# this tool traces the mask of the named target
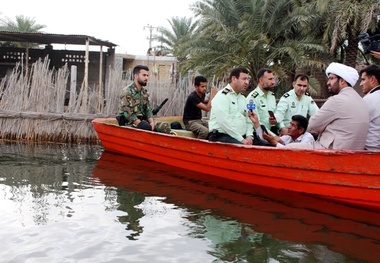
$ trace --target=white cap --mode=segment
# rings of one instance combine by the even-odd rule
[[[352,87],[355,85],[359,78],[359,75],[356,69],[340,63],[333,62],[328,66],[326,70],[326,74],[327,76],[331,73],[342,78],[343,79]]]

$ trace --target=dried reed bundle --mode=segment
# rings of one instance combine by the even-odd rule
[[[113,117],[118,113],[119,97],[122,88],[129,84],[128,81],[122,80],[122,73],[115,70],[109,70],[109,74],[105,84],[104,92],[99,92],[99,88],[95,85],[85,91],[82,83],[79,94],[65,107],[65,96],[68,92],[67,87],[69,72],[67,65],[57,70],[49,68],[49,58],[34,63],[29,70],[27,76],[22,63],[17,64],[12,73],[0,82],[0,139],[13,140],[46,141],[69,143],[76,143],[83,142],[90,143],[97,142],[97,136],[90,121],[98,117]],[[166,97],[170,100],[157,115],[161,116],[182,115],[185,101],[188,94],[194,89],[189,76],[180,80],[177,85],[170,82],[152,82],[148,84],[147,88],[150,93],[151,102],[153,107],[162,102]]]

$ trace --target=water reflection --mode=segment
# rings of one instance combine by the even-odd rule
[[[140,224],[140,219],[145,215],[142,209],[137,206],[144,203],[145,197],[139,193],[124,191],[126,190],[117,189],[117,201],[120,205],[117,209],[126,212],[126,215],[121,216],[117,217],[120,222],[127,225],[127,230],[133,233],[126,237],[131,240],[135,240],[142,232],[143,228]]]
[[[374,262],[378,259],[380,244],[380,213],[373,212],[350,207],[303,195],[263,188],[256,188],[242,184],[157,164],[144,160],[104,153],[94,171],[94,176],[100,179],[102,183],[119,187],[129,191],[137,191],[146,195],[163,197],[165,202],[184,208],[191,214],[185,217],[192,223],[190,235],[196,238],[202,238],[210,241],[208,253],[224,261],[230,261],[266,262],[271,259],[281,262],[291,261],[295,259],[320,262],[345,262],[350,260]]]
[[[133,158],[103,152],[101,147],[86,145],[63,145],[8,143],[0,142],[0,200],[1,222],[0,235],[8,248],[0,250],[0,256],[3,262],[51,262],[167,262],[169,258],[171,262],[377,262],[380,249],[380,214],[297,194],[250,186]]]
[[[61,145],[30,143],[1,142],[0,147],[0,179],[5,195],[5,199],[12,201],[12,204],[18,206],[20,211],[27,207],[33,215],[33,221],[37,224],[46,224],[52,211],[59,209],[58,213],[62,216],[71,216],[73,212],[65,203],[73,201],[78,190],[89,189],[93,189],[93,182],[88,181],[88,176],[92,171],[96,164],[96,160],[100,158],[102,151],[101,147],[97,146],[85,146],[81,145],[71,146],[63,144]],[[54,220],[54,214],[50,220]]]

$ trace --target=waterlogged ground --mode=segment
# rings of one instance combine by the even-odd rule
[[[198,262],[376,262],[380,255],[380,213],[352,208],[304,196],[241,185],[138,159],[105,153],[100,146],[79,145],[31,144],[0,142],[0,235],[2,242],[0,253],[1,262]]]

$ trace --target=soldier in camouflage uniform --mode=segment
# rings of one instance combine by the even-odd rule
[[[170,126],[167,122],[160,122],[155,125],[152,110],[150,104],[148,90],[144,88],[147,84],[149,73],[149,67],[141,65],[137,65],[133,70],[134,82],[129,85],[123,89],[120,98],[120,113],[124,118],[126,125],[131,125],[136,128],[141,129],[155,131],[162,133],[172,134]]]
[[[120,98],[120,113],[125,117],[127,125],[131,125],[138,128],[148,130],[154,130],[154,123],[152,111],[150,104],[148,90],[144,88],[147,84],[149,73],[149,67],[142,65],[137,65],[133,71],[134,82],[129,85],[123,89]]]

